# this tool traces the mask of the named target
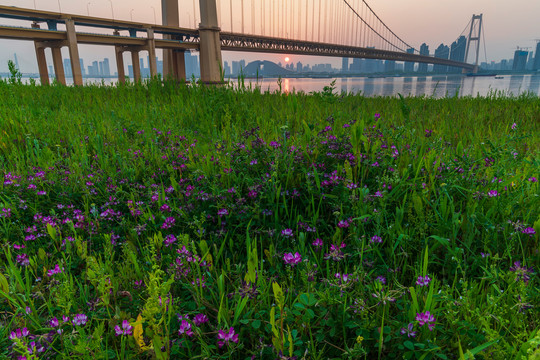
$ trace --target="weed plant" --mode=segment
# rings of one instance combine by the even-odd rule
[[[534,96],[508,97],[495,93],[485,98],[402,98],[336,94],[332,84],[319,93],[273,93],[243,86],[210,87],[157,81],[113,87],[95,85],[80,87],[22,85],[16,81],[0,81],[0,244],[0,356],[19,359],[172,359],[195,358],[228,359],[525,359],[539,356],[540,336],[539,295],[539,151],[540,101]]]

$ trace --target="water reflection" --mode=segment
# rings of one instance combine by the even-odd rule
[[[375,95],[375,79],[373,78],[365,78],[364,83],[363,91],[362,91],[364,95],[369,96],[371,96]]]
[[[414,95],[413,92],[413,78],[411,77],[405,77],[403,83],[404,81],[403,85],[402,94],[405,96],[410,96]]]
[[[531,92],[537,94],[539,93],[540,81],[540,74],[536,74],[531,76],[529,85],[528,89],[530,93]]]
[[[463,77],[458,75],[449,75],[447,78],[446,96],[451,97],[455,97],[459,96],[463,83]]]
[[[388,78],[385,78],[384,80],[382,94],[385,96],[392,96],[395,94],[394,89],[394,78],[392,77]]]
[[[524,77],[524,75],[511,75],[510,78],[510,82],[508,91],[514,95],[519,95],[522,91],[522,85]]]
[[[439,98],[440,97],[444,97],[446,94],[446,76],[438,75],[440,76],[433,76],[431,80],[430,93],[426,95]]]
[[[426,81],[426,77],[417,77],[416,82],[416,87],[415,94],[416,96],[420,96],[425,95]]]
[[[341,93],[348,93],[348,85],[349,79],[347,78],[342,78],[341,81]]]
[[[447,76],[443,75],[438,75],[423,77],[392,77],[382,78],[374,77],[370,78],[366,77],[341,78],[336,80],[336,92],[360,93],[364,96],[394,96],[400,93],[404,95],[425,96],[438,98],[452,96],[487,96],[494,92],[517,95],[521,93],[530,91],[537,95],[540,90],[540,74],[530,75],[505,75],[499,78],[482,76],[470,77],[455,74]],[[282,78],[281,91],[302,91],[306,93],[323,91],[325,86],[329,86],[334,79],[330,78]],[[280,89],[277,78],[265,78],[257,84],[264,90],[275,91]]]

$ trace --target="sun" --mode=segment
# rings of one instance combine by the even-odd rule
[[[290,60],[290,58],[289,57],[285,57],[284,61],[285,59],[285,62],[289,62]]]

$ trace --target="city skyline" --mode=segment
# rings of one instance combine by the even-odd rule
[[[536,46],[535,39],[540,38],[540,25],[534,20],[534,15],[540,13],[540,3],[528,0],[518,0],[510,7],[505,2],[497,0],[479,0],[469,3],[462,0],[457,0],[451,4],[435,4],[431,1],[423,0],[413,0],[398,2],[386,0],[368,3],[390,28],[418,50],[423,42],[428,43],[431,55],[440,44],[450,46],[458,37],[473,13],[483,13],[486,45],[488,62],[514,58],[513,54],[517,46],[534,51]],[[159,24],[161,19],[161,0],[144,1],[138,0],[127,1],[111,0],[78,1],[46,0],[1,0],[0,5],[16,6],[69,13],[111,18],[113,14],[116,19],[129,20]],[[0,40],[0,47],[4,49],[0,54],[0,72],[7,71],[7,61],[13,58],[13,53],[20,53],[19,62],[23,71],[37,69],[32,42]],[[283,61],[285,55],[278,54],[243,53],[223,52],[223,60],[231,62],[241,59],[249,61],[264,59],[276,62]],[[181,26],[192,27],[198,20],[198,1],[181,0],[184,10],[180,15]],[[114,58],[114,51],[110,48],[85,45],[80,45],[81,56],[91,62],[104,57]],[[342,59],[324,57],[289,55],[291,62],[295,63],[299,61],[305,64],[329,63],[338,68]],[[221,10],[220,25],[224,31],[230,31],[230,22],[224,13],[228,13],[230,9],[228,0],[218,0],[218,6]],[[245,32],[255,28],[248,20],[249,11],[246,15]],[[240,23],[236,16],[233,20],[233,30],[240,31]],[[245,0],[244,8],[247,10],[253,0]],[[486,61],[482,44],[480,62]],[[0,23],[5,24],[14,23],[2,18]],[[191,14],[194,7],[197,14],[194,18]],[[444,12],[445,16],[437,16],[438,12]],[[239,0],[232,0],[234,6]]]

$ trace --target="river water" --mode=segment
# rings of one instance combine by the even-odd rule
[[[367,97],[378,96],[395,96],[399,93],[405,96],[424,96],[437,98],[459,96],[485,96],[495,94],[500,94],[516,96],[526,93],[530,93],[536,95],[540,95],[540,74],[532,75],[511,75],[470,77],[459,75],[447,75],[416,77],[378,77],[374,78],[364,77],[336,78],[279,78],[250,79],[244,79],[244,85],[258,86],[263,90],[275,91],[280,89],[284,92],[317,92],[321,91],[335,80],[334,93],[360,93]],[[95,83],[109,85],[115,83],[117,79],[108,79],[86,78],[84,83]],[[237,84],[237,79],[232,79],[233,83]],[[68,83],[72,79],[67,79]]]
[[[360,93],[366,96],[395,96],[399,93],[405,96],[427,96],[436,98],[458,96],[484,96],[496,93],[508,95],[518,96],[524,93],[540,94],[540,74],[533,75],[509,75],[485,77],[484,76],[470,77],[458,75],[452,75],[417,77],[392,77],[376,78],[356,77],[335,79],[335,92]],[[283,78],[281,82],[281,89],[286,92],[297,91],[310,92],[323,90],[325,86],[329,86],[334,79],[328,78],[321,79],[311,78]],[[258,83],[262,90],[268,89],[273,90],[279,89],[278,79],[264,79]]]

